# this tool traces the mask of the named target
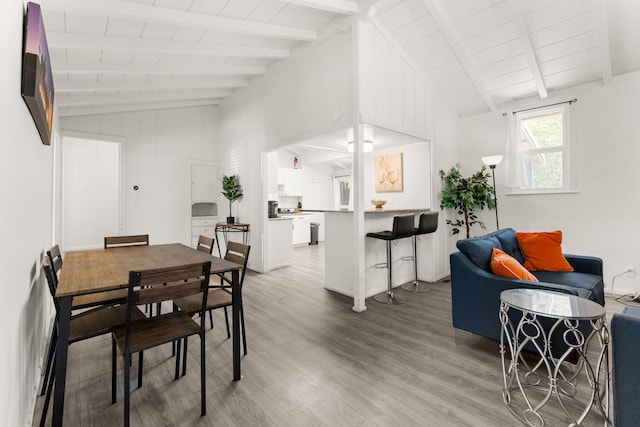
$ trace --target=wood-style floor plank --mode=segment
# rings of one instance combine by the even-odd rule
[[[293,265],[266,274],[246,273],[244,292],[248,353],[242,360],[243,380],[232,382],[232,349],[224,328],[224,316],[221,310],[214,311],[215,330],[206,333],[207,415],[200,418],[200,346],[197,338],[190,339],[186,377],[173,381],[174,362],[169,345],[145,352],[144,387],[131,393],[131,424],[138,426],[374,426],[517,426],[522,425],[506,410],[501,397],[502,375],[498,343],[451,327],[451,289],[446,281],[426,285],[431,291],[419,294],[400,291],[409,301],[405,304],[391,307],[367,299],[367,311],[360,313],[353,312],[350,298],[324,290],[324,244],[294,249]],[[102,336],[70,346],[65,409],[65,426],[120,426],[123,418],[123,401],[110,404],[111,337]],[[557,408],[550,406],[545,416],[548,426],[569,424]],[[624,306],[607,297],[608,318]],[[33,423],[38,424],[44,398],[38,398]],[[589,416],[583,426],[602,425],[595,416]]]

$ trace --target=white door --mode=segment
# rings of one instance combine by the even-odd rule
[[[105,236],[121,234],[121,228],[120,162],[121,143],[115,142],[68,137],[64,137],[62,145],[62,237],[61,242],[63,251],[102,248]]]

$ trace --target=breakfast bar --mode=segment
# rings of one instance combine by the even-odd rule
[[[354,296],[354,266],[357,261],[356,241],[350,237],[354,226],[354,211],[340,210],[333,211],[325,211],[325,288],[352,297]],[[367,241],[365,247],[365,299],[387,289],[386,271],[375,266],[386,262],[386,247],[383,241]],[[385,208],[365,210],[365,233],[391,229],[394,216],[399,215],[415,214],[416,218],[422,213],[430,211],[429,208]],[[394,270],[393,285],[395,287],[413,280],[413,264],[410,258],[413,254],[411,239],[398,240],[394,249],[392,262]],[[424,239],[418,241],[418,253],[425,253],[421,246],[427,245]],[[361,239],[366,239],[364,233]]]

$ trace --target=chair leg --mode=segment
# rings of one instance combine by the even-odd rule
[[[246,340],[245,325],[243,307],[242,300],[240,303],[240,319],[242,331],[242,337],[244,353],[245,357],[247,354],[247,347]]]
[[[129,427],[130,423],[129,421],[130,409],[130,371],[131,357],[131,353],[127,351],[124,355],[124,418],[124,426]]]
[[[186,373],[187,353],[187,351],[188,337],[185,337],[184,340],[184,344],[183,363],[182,375],[183,377]]]
[[[116,373],[117,357],[116,355],[117,347],[116,343],[114,339],[112,339],[112,404],[116,403],[116,385],[117,387]]]
[[[228,315],[227,306],[224,307],[225,319],[226,323],[227,337],[228,339],[231,338],[230,331]]]
[[[51,380],[52,372],[52,363],[54,356],[57,343],[57,329],[55,324],[52,329],[51,336],[49,342],[49,346],[47,354],[47,360],[45,369],[44,374],[45,374],[41,391],[40,396],[44,395],[46,391],[48,382]]]
[[[143,351],[140,351],[139,354],[139,361],[138,380],[138,388],[141,388],[142,386],[143,372]]]
[[[210,323],[210,328],[212,329],[214,328],[212,312],[214,310],[208,310],[209,317]]]
[[[55,378],[52,374],[49,380],[46,392],[45,402],[44,403],[40,423],[40,427],[45,427],[46,416],[48,411],[48,407],[50,403],[51,396]],[[54,352],[53,359],[53,365],[55,365],[55,361],[56,357]]]
[[[176,381],[179,377],[180,358],[181,356],[181,345],[182,339],[175,341],[174,340],[174,344],[176,349],[176,356],[175,375],[175,379]]]
[[[205,361],[205,334],[201,332],[200,336],[201,346],[201,352],[200,350],[201,358],[201,362],[200,360],[201,368],[201,415],[204,416],[206,415],[206,385],[205,376],[206,372]]]

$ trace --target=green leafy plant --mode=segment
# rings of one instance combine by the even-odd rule
[[[456,164],[446,174],[443,169],[439,171],[440,176],[444,183],[441,200],[440,209],[454,209],[458,215],[463,216],[455,220],[446,220],[447,224],[452,226],[452,235],[458,234],[463,226],[466,228],[466,237],[470,238],[470,228],[474,225],[478,225],[484,229],[485,227],[484,223],[478,219],[477,212],[485,208],[492,209],[496,207],[494,196],[494,188],[489,183],[490,174],[485,172],[485,168],[483,165],[481,170],[466,178],[461,175],[460,170],[460,164]]]
[[[232,176],[223,175],[222,182],[222,193],[229,201],[229,208],[230,210],[229,215],[230,219],[232,217],[231,210],[232,203],[242,197],[243,194],[241,186],[239,183],[237,175],[230,175]]]

